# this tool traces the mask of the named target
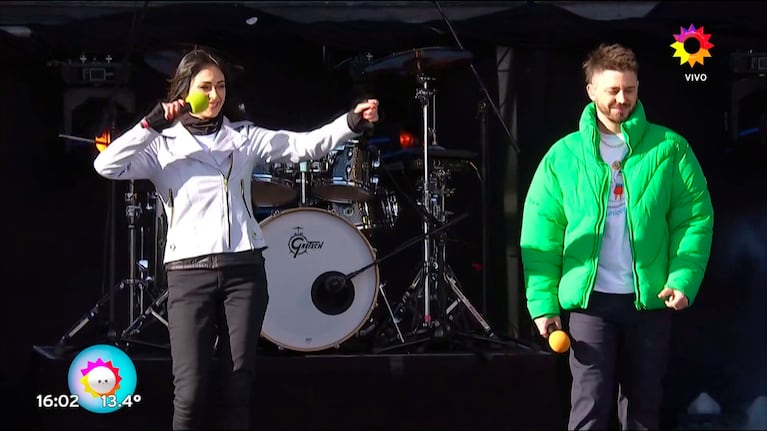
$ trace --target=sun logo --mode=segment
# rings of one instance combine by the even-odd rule
[[[711,58],[709,50],[715,46],[709,42],[711,34],[704,34],[704,26],[697,29],[691,24],[689,28],[680,27],[680,34],[674,34],[675,42],[670,45],[675,51],[672,57],[679,57],[680,64],[688,63],[692,68],[697,63],[704,64],[704,58]],[[684,42],[691,38],[696,39],[699,43],[699,49],[694,53],[690,53],[685,49]]]
[[[104,395],[114,395],[120,387],[121,376],[119,374],[119,369],[114,367],[111,360],[105,363],[100,357],[95,362],[87,361],[87,367],[80,370],[83,376],[80,381],[83,385],[85,392],[90,393],[95,399]]]

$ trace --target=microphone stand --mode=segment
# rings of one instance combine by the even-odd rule
[[[486,309],[488,284],[488,237],[487,233],[488,221],[487,199],[489,183],[487,179],[487,167],[489,159],[487,137],[487,106],[490,106],[509,139],[509,143],[516,153],[521,152],[512,136],[511,132],[505,123],[499,110],[474,65],[470,62],[469,67],[482,93],[483,97],[478,106],[478,114],[480,121],[481,171],[481,196],[482,252],[482,276],[481,303],[484,313]],[[447,16],[438,1],[433,1],[456,43],[461,50],[465,49]]]
[[[504,122],[499,110],[495,104],[487,89],[472,62],[469,66],[478,84],[484,95],[485,99],[490,105],[504,130],[506,134],[510,139],[510,143],[515,152],[519,153],[520,151],[517,145],[512,138],[511,132]],[[459,48],[463,50],[465,49],[463,46],[454,30],[450,21],[440,6],[438,1],[434,1],[436,7],[443,18],[450,32]]]

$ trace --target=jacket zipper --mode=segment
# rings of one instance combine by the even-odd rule
[[[245,205],[246,211],[249,217],[251,218],[253,217],[249,208],[248,203],[246,199],[245,194],[244,180],[241,180],[241,193],[244,205]]]
[[[629,244],[631,247],[631,272],[634,277],[634,293],[636,293],[637,299],[637,304],[641,310],[645,308],[642,304],[642,299],[639,288],[639,275],[636,269],[636,249],[634,246],[634,230],[631,221],[631,211],[629,211],[629,190],[626,186],[626,171],[623,171],[623,191],[626,195],[626,225],[628,226],[629,236]]]
[[[625,196],[626,213],[630,247],[632,255],[632,273],[634,284],[634,289],[636,297],[636,303],[639,309],[647,308],[642,303],[639,280],[636,263],[635,239],[629,201],[630,203],[629,197],[628,182],[626,178],[625,164],[627,159],[630,157],[633,152],[628,134],[624,132],[622,127],[622,132],[629,151],[622,162],[623,176],[623,184]]]
[[[230,197],[229,188],[228,184],[232,169],[233,165],[233,153],[230,153],[230,165],[227,173],[223,180],[225,191],[225,195],[226,215],[228,228],[227,231],[227,248],[231,247],[231,220]]]
[[[168,222],[168,228],[172,227],[173,223],[174,208],[175,208],[172,189],[169,188],[169,198],[170,214],[170,218]]]
[[[632,257],[632,272],[637,303],[641,309],[646,308],[642,304],[639,286],[638,274],[636,268],[636,261],[635,242],[629,202],[629,192],[626,179],[625,170],[623,172],[624,189],[626,206],[627,225],[629,236],[629,240]]]
[[[608,175],[606,176],[607,182],[603,181],[600,191],[601,193],[600,198],[600,213],[599,224],[597,225],[595,246],[593,254],[595,258],[595,268],[591,275],[588,288],[583,299],[586,306],[588,305],[588,301],[595,286],[596,278],[598,270],[600,235],[600,226],[603,226],[606,216],[607,211],[605,199],[609,190],[610,182],[609,168],[610,167],[603,163],[601,165],[607,167],[608,171]],[[607,191],[605,188],[605,184],[607,184]]]

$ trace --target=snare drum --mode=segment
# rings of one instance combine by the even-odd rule
[[[252,203],[254,207],[270,208],[285,205],[295,200],[297,196],[297,192],[295,188],[295,171],[291,164],[278,163],[266,164],[259,162],[254,167],[252,175],[251,189]]]
[[[326,157],[327,173],[319,178],[312,191],[316,197],[326,201],[340,203],[363,202],[373,198],[378,180],[373,171],[380,166],[380,156],[378,151],[364,145],[360,145],[355,141],[350,141],[336,148]]]
[[[374,265],[345,282],[343,276],[361,269],[375,261],[375,252],[363,234],[347,221],[332,213],[318,208],[305,207],[287,210],[264,220],[260,225],[269,247],[264,252],[268,284],[269,299],[261,334],[265,338],[281,348],[299,351],[317,351],[335,347],[356,334],[369,319],[377,301],[379,277],[378,267]]]

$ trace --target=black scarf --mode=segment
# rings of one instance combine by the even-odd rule
[[[197,118],[190,115],[185,115],[180,121],[189,132],[193,135],[208,135],[218,132],[223,122],[223,113],[219,113],[219,115],[213,118],[203,119]]]

